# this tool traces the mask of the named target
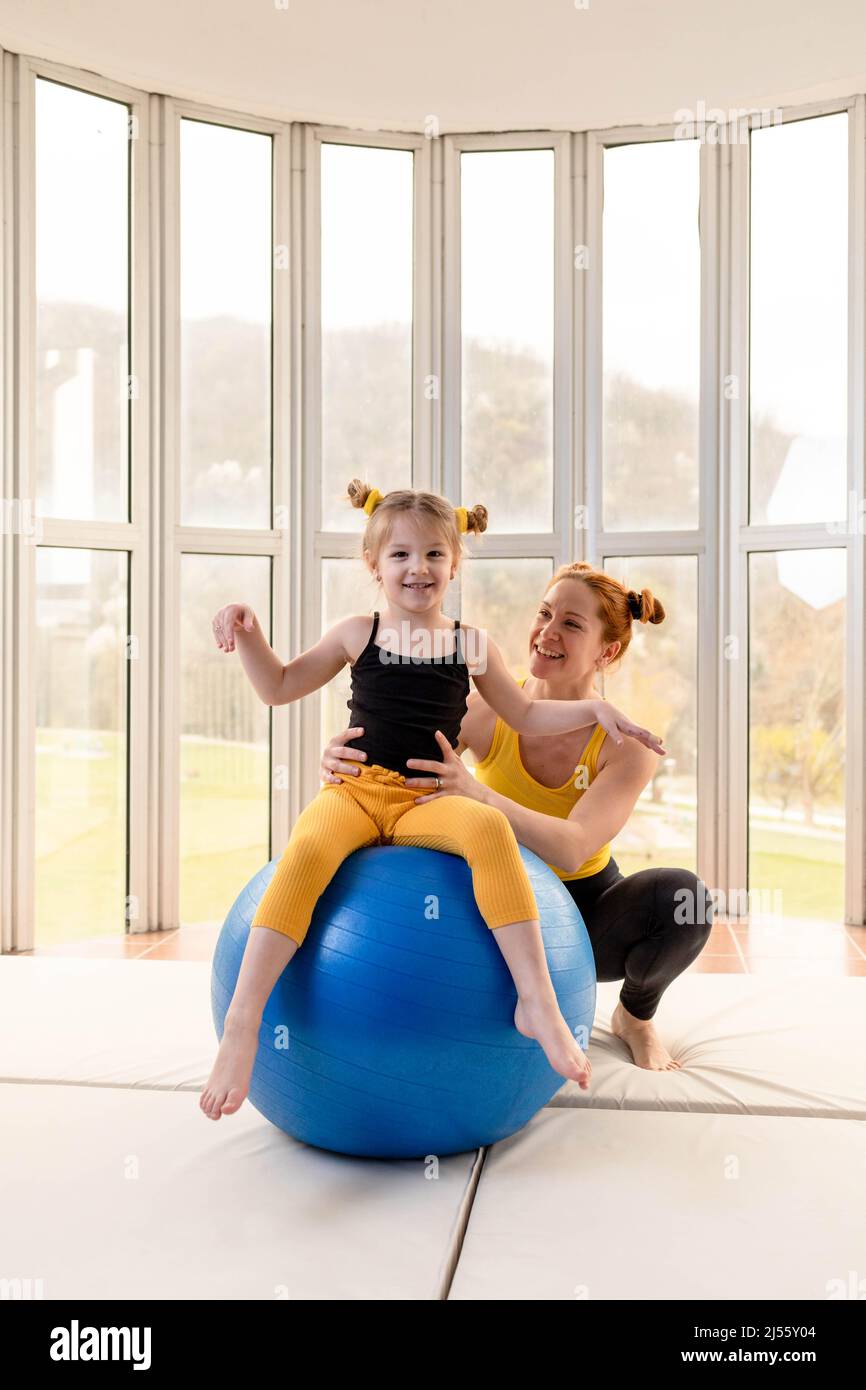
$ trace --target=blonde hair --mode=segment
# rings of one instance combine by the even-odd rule
[[[363,534],[362,545],[375,563],[387,542],[397,516],[407,512],[434,523],[440,528],[454,557],[459,561],[463,554],[463,545],[457,511],[448,500],[435,493],[413,489],[397,489],[389,492],[373,503],[372,511]],[[347,497],[355,508],[363,508],[376,490],[357,478],[348,484]],[[483,505],[477,504],[471,509],[466,510],[466,531],[481,535],[487,528],[488,511]]]
[[[602,638],[604,645],[620,642],[620,649],[614,660],[618,663],[624,655],[632,639],[634,620],[659,624],[666,616],[664,607],[647,587],[638,592],[627,588],[619,581],[584,560],[561,566],[553,575],[546,592],[561,579],[570,578],[580,579],[592,590],[598,602],[599,616],[602,626]]]

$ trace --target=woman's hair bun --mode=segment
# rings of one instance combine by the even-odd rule
[[[354,479],[350,481],[347,490],[348,498],[354,507],[359,508],[363,508],[369,495],[372,490],[368,484],[358,479]]]
[[[660,601],[656,599],[649,589],[644,588],[640,593],[630,589],[626,595],[629,608],[633,618],[642,622],[650,622],[656,624],[662,622],[665,616],[665,611]]]
[[[477,504],[467,511],[467,531],[477,534],[481,534],[487,529],[488,521],[488,511],[486,507],[481,504]]]

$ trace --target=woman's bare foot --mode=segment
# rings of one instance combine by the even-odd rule
[[[536,1039],[540,1043],[551,1066],[562,1076],[577,1081],[582,1089],[588,1089],[591,1072],[591,1063],[578,1045],[561,1012],[556,997],[553,993],[550,999],[519,998],[514,1017],[515,1026],[522,1035]]]
[[[223,1036],[213,1069],[200,1098],[200,1108],[211,1119],[218,1120],[222,1114],[235,1113],[246,1097],[258,1046],[260,1019],[244,1014],[232,1015],[230,1010],[226,1016]]]
[[[611,1030],[626,1042],[631,1050],[635,1064],[645,1069],[658,1070],[667,1070],[680,1069],[681,1064],[674,1059],[658,1037],[652,1020],[639,1020],[626,1011],[619,1001],[611,1020]]]

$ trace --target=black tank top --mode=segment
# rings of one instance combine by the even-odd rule
[[[391,653],[374,644],[380,617],[376,611],[368,643],[354,663],[351,677],[350,726],[363,726],[365,733],[351,741],[351,746],[367,752],[366,767],[375,763],[410,777],[432,775],[406,764],[408,758],[442,761],[442,753],[434,733],[438,728],[455,748],[467,704],[469,677],[459,620],[454,623],[456,653],[436,660]]]

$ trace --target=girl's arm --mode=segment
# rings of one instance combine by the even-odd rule
[[[293,702],[325,685],[339,672],[349,659],[345,646],[346,638],[359,621],[357,617],[346,618],[337,623],[312,647],[284,666],[267,641],[256,616],[251,609],[246,608],[247,622],[240,615],[245,612],[240,605],[232,605],[219,612],[213,623],[219,645],[229,652],[236,645],[245,672],[263,703],[274,706]]]
[[[518,685],[508,671],[498,647],[483,629],[469,629],[474,634],[481,633],[480,642],[476,642],[480,658],[475,670],[470,664],[470,672],[480,693],[489,706],[516,732],[531,735],[546,735],[562,733],[599,723],[610,733],[616,745],[623,744],[622,734],[638,739],[656,752],[663,753],[661,739],[633,723],[606,700],[534,700]]]

